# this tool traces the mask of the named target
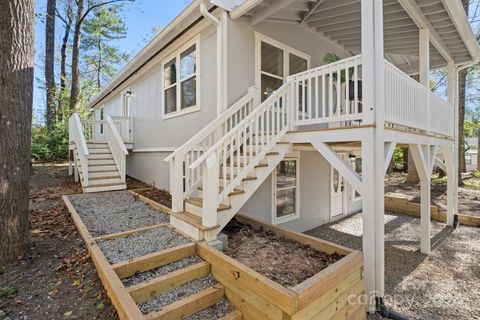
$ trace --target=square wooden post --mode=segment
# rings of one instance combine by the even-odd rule
[[[374,312],[376,299],[384,297],[384,173],[383,169],[384,163],[384,149],[385,89],[384,85],[385,75],[384,43],[383,30],[383,2],[374,0],[361,0],[362,36],[362,66],[363,100],[364,124],[376,124],[362,141],[362,159],[364,159],[362,177],[365,190],[372,190],[372,192],[363,192],[363,238],[365,290],[367,297],[367,311]]]

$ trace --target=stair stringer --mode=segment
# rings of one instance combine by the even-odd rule
[[[243,194],[237,195],[229,196],[226,202],[232,207],[227,210],[218,211],[217,218],[217,223],[218,227],[208,230],[204,230],[203,235],[204,239],[215,239],[216,237],[223,229],[227,224],[239,211],[275,169],[280,162],[284,159],[285,155],[292,151],[292,144],[278,143],[270,152],[279,152],[275,155],[267,155],[262,161],[268,164],[268,166],[256,167],[254,171],[256,178],[255,180],[248,180],[243,182]]]

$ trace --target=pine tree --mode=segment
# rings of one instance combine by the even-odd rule
[[[125,24],[120,15],[121,6],[115,5],[108,7],[99,7],[93,10],[93,15],[84,24],[82,37],[83,37],[81,48],[83,53],[82,55],[85,65],[83,74],[88,76],[86,80],[87,84],[91,84],[95,87],[96,91],[112,78],[122,64],[127,61],[128,55],[121,52],[119,48],[115,45],[116,41],[125,37],[127,30]]]

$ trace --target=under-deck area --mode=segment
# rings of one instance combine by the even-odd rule
[[[455,229],[447,226],[443,223],[432,221],[432,250],[430,255],[424,255],[419,251],[420,243],[421,224],[419,219],[404,215],[400,215],[386,212],[385,217],[385,303],[396,311],[410,319],[473,319],[478,317],[479,304],[477,298],[480,294],[478,281],[473,280],[478,277],[478,259],[480,244],[479,238],[480,229],[461,225]],[[335,222],[324,225],[306,232],[310,235],[355,249],[362,249],[362,227],[363,221],[361,213],[357,213]],[[369,315],[369,319],[381,319],[376,315]]]

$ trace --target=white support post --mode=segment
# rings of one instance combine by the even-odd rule
[[[429,81],[430,63],[430,51],[429,53],[430,45],[430,31],[427,29],[420,29],[419,32],[419,81],[427,90],[427,94],[425,98],[425,106],[427,109],[427,125],[430,132],[430,118],[431,120],[430,111],[430,99],[428,93],[430,89]]]
[[[172,212],[183,212],[184,210],[183,182],[183,162],[181,161],[182,157],[176,156],[170,162],[170,186],[172,198]]]
[[[362,140],[362,152],[365,160],[362,178],[366,190],[371,190],[363,200],[363,242],[366,294],[368,298],[367,311],[374,312],[376,307],[372,297],[383,299],[384,293],[384,175],[383,167],[385,158],[384,147],[385,137],[384,133],[385,105],[385,67],[383,27],[383,2],[374,0],[361,0],[362,36],[362,58],[363,102],[365,117],[364,124],[376,124],[366,139]]]
[[[445,166],[447,177],[447,213],[446,224],[453,227],[454,221],[454,215],[457,213],[455,205],[455,199],[457,195],[458,186],[457,181],[457,174],[455,168],[454,154],[453,147],[443,147],[443,153],[445,161]]]
[[[202,220],[202,224],[206,227],[213,227],[217,225],[217,211],[218,205],[219,183],[219,168],[217,156],[214,152],[212,155],[208,157],[205,164],[202,184],[203,188],[203,197]],[[208,241],[215,240],[213,239],[205,239]]]
[[[420,215],[421,223],[421,252],[425,254],[430,254],[431,248],[431,211],[430,207],[431,201],[431,187],[430,182],[432,171],[434,158],[432,158],[432,153],[435,153],[436,148],[431,148],[428,146],[415,144],[409,145],[415,164],[415,166],[419,175],[421,184],[421,211]]]
[[[451,224],[449,222],[449,216],[447,213],[447,224],[454,226],[453,225],[453,215],[456,214],[458,213],[458,181],[459,159],[459,130],[458,123],[459,111],[458,88],[458,71],[455,67],[454,63],[452,62],[447,65],[448,87],[447,86],[448,94],[448,102],[452,104],[454,109],[454,119],[451,120],[454,121],[454,143],[452,157],[453,157],[451,170],[454,172],[448,177],[447,186],[447,190],[449,181],[453,198],[450,202],[453,207],[450,209],[454,212],[451,218]],[[447,198],[448,196],[448,189],[447,191]],[[448,202],[447,204],[447,211],[448,209]]]
[[[391,161],[395,150],[396,144],[395,142],[385,142],[385,146],[384,153],[385,151],[384,168],[384,174],[386,174]]]
[[[75,158],[74,156],[74,181],[77,182],[79,181],[79,176],[78,163]]]
[[[430,39],[429,41],[430,35],[428,29],[420,29],[419,32],[419,82],[427,88],[429,88],[429,81],[430,61],[429,57]]]

